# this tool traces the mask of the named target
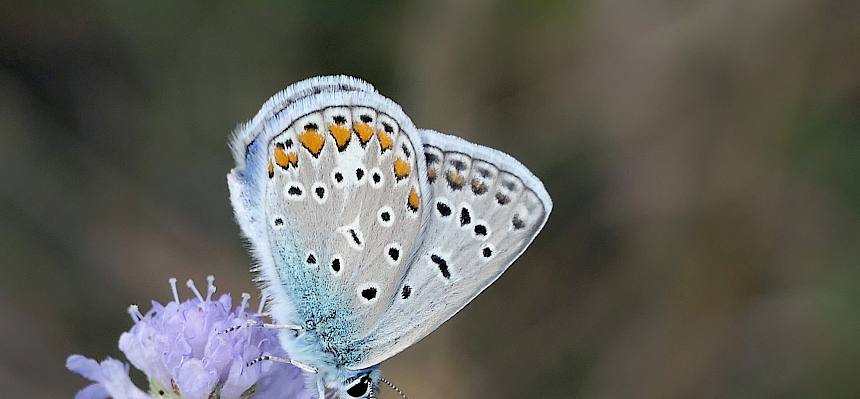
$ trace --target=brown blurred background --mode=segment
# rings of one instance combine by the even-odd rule
[[[313,75],[342,73],[360,76],[400,103],[418,125],[449,132],[510,152],[543,178],[557,206],[543,234],[505,276],[436,333],[383,365],[385,373],[414,398],[860,398],[860,22],[860,3],[853,1],[762,0],[688,1],[601,1],[281,2],[86,1],[6,2],[0,6],[0,381],[3,397],[68,398],[86,382],[62,368],[69,353],[118,356],[118,334],[130,326],[126,305],[170,298],[167,279],[216,275],[220,290],[249,291],[248,259],[231,213],[224,176],[233,164],[225,142],[235,124],[253,115],[265,99],[288,84]]]

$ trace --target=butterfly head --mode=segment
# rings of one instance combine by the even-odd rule
[[[339,398],[375,398],[375,394],[378,386],[380,374],[379,370],[375,368],[368,370],[362,370],[357,372],[353,375],[348,377],[342,382],[339,394]]]

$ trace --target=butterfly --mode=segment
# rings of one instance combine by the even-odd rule
[[[342,398],[372,398],[381,380],[379,364],[422,339],[459,311],[499,277],[527,248],[547,221],[553,204],[541,181],[517,160],[502,152],[434,131],[417,128],[399,105],[378,93],[371,84],[345,75],[310,78],[291,85],[267,101],[253,119],[237,128],[231,143],[236,165],[227,176],[235,217],[250,245],[261,290],[271,301],[268,307],[280,340],[290,359],[282,359],[308,371],[321,399],[330,390]]]

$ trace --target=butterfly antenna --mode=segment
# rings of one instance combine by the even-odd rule
[[[408,399],[408,398],[399,388],[389,381],[382,377],[378,379],[387,385],[392,389],[398,393],[403,399]]]

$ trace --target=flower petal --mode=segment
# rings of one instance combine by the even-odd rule
[[[306,380],[304,372],[295,366],[283,364],[274,364],[270,371],[257,382],[257,389],[254,397],[262,398],[273,397],[282,398],[309,399],[316,398],[316,393],[315,389],[309,389],[305,386]]]
[[[106,399],[109,397],[109,393],[107,391],[102,385],[98,384],[91,384],[80,391],[75,395],[74,399]]]
[[[229,370],[228,375],[221,389],[221,399],[235,399],[240,398],[242,394],[249,388],[256,383],[260,376],[259,368],[251,367],[245,367],[245,363],[241,358],[237,356],[232,363]]]
[[[99,363],[94,360],[78,354],[73,354],[68,357],[66,363],[66,368],[73,372],[77,373],[90,380],[97,381],[101,379],[101,369]]]
[[[181,394],[184,399],[207,399],[218,382],[218,373],[216,369],[205,366],[201,360],[195,359],[189,359],[180,366],[175,379],[177,385]]]
[[[149,399],[148,395],[133,384],[128,375],[128,366],[115,359],[108,358],[100,363],[80,355],[70,355],[67,360],[67,368],[97,383],[85,388],[76,394],[76,399],[102,399],[108,396],[116,398],[143,399]]]

